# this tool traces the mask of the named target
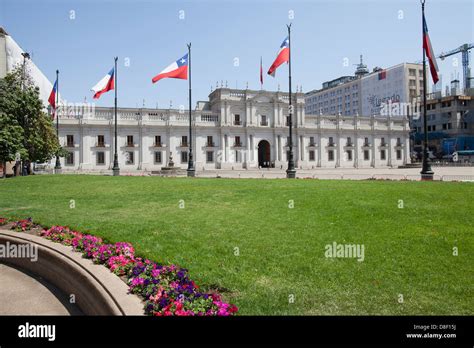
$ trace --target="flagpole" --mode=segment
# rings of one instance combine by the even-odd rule
[[[287,25],[288,31],[288,36],[289,44],[288,42],[289,54],[289,111],[289,149],[288,168],[286,172],[287,174],[287,178],[296,178],[296,173],[293,156],[292,132],[292,120],[293,112],[292,99],[291,76],[291,23]]]
[[[433,175],[434,173],[431,168],[430,162],[428,156],[428,145],[427,122],[427,105],[426,76],[426,54],[424,45],[425,39],[425,18],[424,14],[425,4],[425,0],[420,0],[422,7],[422,37],[423,43],[422,47],[423,51],[423,119],[424,137],[423,150],[422,171],[420,172],[422,180],[433,180]]]
[[[194,177],[195,175],[195,171],[193,159],[192,146],[193,141],[192,138],[192,101],[191,96],[192,98],[191,79],[191,43],[189,43],[188,45],[187,43],[188,51],[188,65],[189,95],[189,154],[188,163],[187,176],[190,177]]]
[[[114,87],[115,93],[114,114],[114,123],[115,121],[114,129],[115,135],[114,133],[115,147],[114,157],[113,172],[113,176],[119,176],[120,174],[120,170],[118,160],[118,151],[117,130],[117,63],[118,57],[114,57]]]
[[[59,116],[57,111],[59,107],[59,70],[56,70],[56,94],[55,111],[54,111],[56,119],[56,130],[58,142],[59,142]],[[60,169],[61,171],[61,166],[59,157],[59,153],[56,154],[55,173],[59,173]]]

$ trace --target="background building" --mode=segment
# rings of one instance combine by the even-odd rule
[[[389,113],[393,116],[410,116],[417,112],[416,103],[417,99],[423,92],[422,64],[403,63],[386,69],[375,67],[371,73],[363,63],[361,55],[361,60],[357,67],[354,76],[344,76],[334,80],[323,83],[322,89],[305,93],[306,113],[317,113],[335,115],[358,115],[365,116],[380,115],[385,116]],[[390,104],[391,110],[387,109]]]

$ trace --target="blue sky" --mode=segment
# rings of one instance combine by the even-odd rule
[[[33,60],[52,82],[57,68],[61,73],[61,94],[69,101],[93,101],[90,89],[112,68],[114,56],[119,56],[118,80],[119,106],[141,106],[144,98],[146,107],[169,107],[171,99],[174,107],[187,104],[187,80],[166,79],[152,85],[151,78],[172,62],[186,54],[186,42],[192,42],[193,106],[197,100],[206,100],[212,86],[227,80],[229,87],[245,88],[247,80],[251,89],[259,89],[259,62],[262,55],[265,73],[271,64],[286,33],[286,24],[290,22],[289,11],[293,11],[292,28],[292,64],[293,86],[302,85],[304,91],[320,88],[322,82],[344,75],[352,75],[361,53],[370,70],[375,66],[388,67],[400,63],[421,60],[421,7],[418,0],[377,0],[288,1],[253,0],[227,1],[221,0],[193,1],[71,0],[67,1],[47,0],[0,0],[0,23],[23,49],[33,53]],[[437,54],[474,41],[474,2],[470,0],[427,0],[426,16],[433,47]],[[265,74],[264,90],[276,90],[280,84],[283,91],[288,89],[286,65],[278,69],[275,79]],[[460,66],[454,67],[452,58],[438,62],[445,84],[456,71],[462,79],[461,55],[456,55]],[[113,106],[113,92],[102,96],[96,105]],[[342,64],[348,58],[349,66]],[[236,57],[239,65],[235,66]]]

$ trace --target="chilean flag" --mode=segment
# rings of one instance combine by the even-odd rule
[[[188,73],[188,53],[181,58],[171,64],[162,71],[152,79],[152,83],[155,83],[161,79],[168,78],[187,79]]]
[[[48,101],[52,108],[53,114],[53,119],[54,117],[54,112],[56,109],[56,103],[57,85],[58,81],[56,80],[54,84],[53,88],[48,99]]]
[[[93,98],[96,99],[100,98],[102,94],[114,89],[114,68],[112,68],[107,75],[100,80],[91,90],[95,93],[94,94]]]
[[[275,77],[275,72],[278,67],[285,62],[289,63],[289,37],[286,37],[282,44],[281,45],[277,57],[271,66],[268,71],[268,74],[272,76],[273,77]]]
[[[423,16],[423,47],[425,51],[429,61],[430,68],[431,74],[434,84],[436,84],[439,80],[438,74],[439,70],[436,61],[435,54],[434,54],[430,39],[429,37],[428,30],[426,22],[424,15]]]

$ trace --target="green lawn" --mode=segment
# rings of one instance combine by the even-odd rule
[[[414,182],[223,179],[81,176],[64,175],[60,176],[35,176],[0,180],[0,216],[31,218],[44,225],[62,224],[103,237],[113,242],[126,241],[133,243],[139,254],[163,263],[175,263],[189,269],[192,278],[205,288],[219,288],[227,300],[237,304],[242,315],[281,314],[301,315],[390,314],[398,315],[419,314],[474,314],[474,183]],[[335,243],[364,244],[366,257],[363,262],[347,258],[325,258],[325,245]],[[453,256],[453,246],[458,246],[459,256]],[[294,200],[294,209],[288,208],[289,200]],[[70,199],[75,201],[75,208],[70,209]],[[404,204],[403,210],[398,208],[400,198]],[[184,201],[184,209],[179,209],[180,200]],[[399,294],[403,294],[403,303],[399,303]],[[290,295],[294,295],[294,303],[289,303]]]

